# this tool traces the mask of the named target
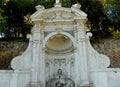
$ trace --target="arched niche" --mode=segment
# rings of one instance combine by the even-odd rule
[[[74,48],[74,44],[72,40],[70,39],[71,38],[64,34],[56,34],[49,36],[50,37],[46,40],[45,47],[45,52],[47,53],[58,54],[56,53],[61,54],[66,53],[73,52]]]

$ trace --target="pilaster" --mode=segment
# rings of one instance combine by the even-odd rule
[[[84,85],[89,84],[88,76],[87,61],[87,55],[86,51],[87,53],[86,46],[86,35],[84,27],[84,25],[82,22],[78,23],[77,24],[77,28],[76,26],[77,30],[77,42],[78,46],[77,55],[78,55],[76,63],[77,63],[79,71],[77,72],[80,73],[79,80],[78,81],[78,85]]]
[[[40,50],[40,24],[35,24],[35,25],[32,30],[33,36],[33,58],[32,56],[33,60],[33,63],[32,66],[33,64],[32,69],[32,81],[31,85],[35,85],[36,83],[40,82],[40,70],[39,72],[40,66],[39,68],[40,61],[40,57],[39,59],[40,53],[39,54]]]
[[[32,74],[32,81],[34,82],[38,82],[40,77],[39,66],[39,60],[40,62],[39,55],[39,46],[40,48],[39,43],[38,41],[34,41],[33,44],[33,61]]]

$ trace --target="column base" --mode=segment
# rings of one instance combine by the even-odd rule
[[[87,81],[83,81],[79,82],[76,86],[77,87],[93,87],[92,84],[91,84]]]
[[[81,85],[79,86],[75,86],[78,87],[94,87],[91,85]]]
[[[90,84],[89,81],[82,81],[81,80],[80,85],[86,86],[87,85],[88,86]]]
[[[27,87],[46,87],[44,85],[39,82],[32,82],[28,84]]]

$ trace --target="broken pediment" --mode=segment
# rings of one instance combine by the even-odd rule
[[[74,14],[68,13],[70,12],[60,11],[56,11],[52,12],[44,16],[44,20],[53,20],[66,19],[73,19],[74,18]]]
[[[88,15],[73,5],[71,8],[59,7],[54,7],[50,9],[45,9],[43,6],[39,5],[37,6],[36,7],[37,11],[31,16],[31,20],[33,21],[37,21],[35,20],[40,21],[40,20],[44,21],[49,20],[47,21],[52,20],[50,21],[55,20],[60,20],[58,21],[63,20],[65,21],[66,20],[77,19],[75,18],[80,19],[86,19],[87,16]]]

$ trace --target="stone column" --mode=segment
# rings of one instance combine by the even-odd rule
[[[33,35],[33,54],[32,59],[33,57],[32,70],[32,80],[31,85],[35,87],[39,87],[40,85],[40,70],[39,72],[40,66],[39,68],[40,64],[39,66],[40,62],[40,57],[39,59],[40,53],[40,26],[41,25],[37,24],[33,27],[32,31]]]
[[[45,87],[45,48],[43,47],[44,33],[43,28],[44,30],[43,26],[41,26],[40,31],[40,45],[39,43],[40,47],[40,52],[39,50],[40,57],[39,55],[40,63],[39,62],[40,69],[39,67],[40,71],[40,87]]]
[[[80,82],[80,60],[78,54],[79,56],[79,50],[78,46],[79,48],[79,43],[78,39],[79,39],[78,29],[76,25],[73,26],[75,26],[74,35],[75,33],[76,45],[77,48],[75,50],[75,86],[77,87]]]
[[[39,66],[40,62],[39,64],[40,59],[39,58],[39,42],[37,41],[35,42],[33,42],[33,65],[32,69],[33,67],[32,76],[32,81],[34,82],[38,82],[39,80],[40,75],[39,72],[40,74],[39,70]]]
[[[85,85],[89,84],[88,76],[87,63],[87,55],[86,51],[87,53],[86,46],[86,35],[84,27],[84,25],[81,21],[80,24],[78,22],[77,27],[77,40],[78,44],[77,42],[78,46],[77,55],[78,55],[77,59],[76,63],[77,62],[79,72],[78,70],[78,72],[80,75],[78,79],[78,84],[81,85]]]
[[[44,59],[45,55],[45,49],[43,48],[44,49],[40,49],[40,55],[41,53],[40,58],[40,66],[39,64],[40,68],[40,79],[41,87],[45,87],[45,57]],[[42,47],[41,46],[41,48],[42,48]]]
[[[78,52],[76,52],[75,55],[75,83],[76,87],[77,87],[77,86],[80,82],[80,67],[81,69],[79,62],[80,64],[80,58],[79,60]]]
[[[84,85],[89,84],[88,78],[88,74],[87,61],[87,56],[86,51],[87,53],[86,48],[86,44],[84,40],[85,39],[81,39],[80,43],[79,44],[79,49],[80,57],[79,55],[80,60],[79,64],[80,62],[80,74],[81,82],[80,80],[81,85]]]

